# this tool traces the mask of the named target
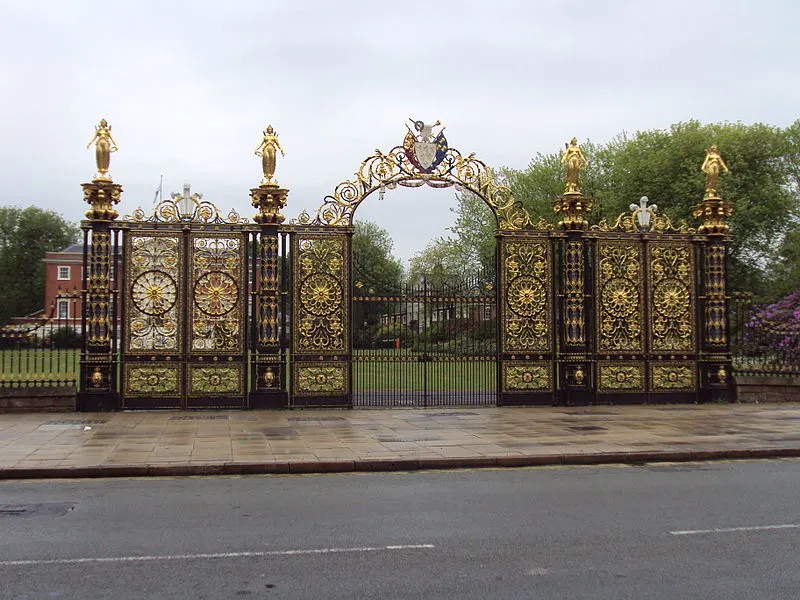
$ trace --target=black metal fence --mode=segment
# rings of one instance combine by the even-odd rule
[[[81,350],[83,343],[80,308],[81,300],[79,293],[60,294],[48,313],[15,320],[10,323],[0,327],[0,388],[69,387],[77,387],[79,372]]]
[[[800,293],[796,292],[775,303],[760,304],[755,302],[751,293],[733,293],[730,304],[731,347],[734,373],[740,375],[754,375],[789,376],[800,375]]]

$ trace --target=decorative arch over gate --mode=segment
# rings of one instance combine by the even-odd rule
[[[480,197],[492,211],[499,230],[524,230],[536,228],[530,216],[522,205],[515,200],[510,189],[495,180],[492,170],[472,153],[465,156],[457,149],[448,147],[443,128],[435,135],[431,130],[440,123],[431,126],[419,121],[415,121],[416,134],[409,129],[403,144],[385,153],[378,149],[361,163],[355,179],[344,181],[337,185],[333,194],[326,197],[313,218],[304,210],[296,220],[300,224],[339,226],[352,226],[356,208],[373,192],[393,189],[398,185],[412,188],[426,186],[469,191]]]

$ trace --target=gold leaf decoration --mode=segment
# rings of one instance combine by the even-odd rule
[[[344,284],[347,280],[346,240],[344,236],[299,236],[294,240],[293,257],[295,269],[294,344],[296,352],[342,353],[347,351],[348,333],[345,324],[347,306]]]
[[[552,335],[550,323],[551,302],[550,298],[551,280],[550,240],[532,240],[504,239],[502,246],[502,284],[504,288],[503,317],[503,350],[508,352],[549,351],[552,345]]]
[[[641,351],[643,346],[642,265],[642,250],[640,245],[627,242],[599,241],[598,246],[597,284],[598,289],[597,298],[598,347],[602,351]]]
[[[347,389],[346,384],[347,379],[344,366],[300,366],[298,365],[296,369],[296,389],[298,393],[305,394],[346,393]]]
[[[653,391],[694,391],[696,388],[696,372],[693,364],[675,364],[669,363],[665,364],[651,365],[651,379]]]
[[[178,235],[137,234],[130,234],[127,240],[127,278],[133,283],[126,292],[128,296],[126,317],[127,339],[127,351],[165,353],[177,351],[181,334],[179,316],[183,310],[183,303],[178,292],[178,283],[181,271],[180,249],[180,239]]]
[[[653,243],[650,248],[650,300],[651,350],[656,351],[691,352],[694,347],[694,270],[693,249],[690,244]]]
[[[598,363],[599,379],[598,392],[605,392],[613,391],[617,392],[633,392],[644,391],[644,370],[643,365],[638,363],[626,365]]]
[[[128,364],[126,390],[133,395],[175,395],[179,393],[179,385],[178,366],[162,367],[144,367],[129,365]]]
[[[552,380],[551,365],[548,363],[536,363],[520,365],[520,364],[505,364],[503,375],[504,391],[532,391],[547,392],[552,391]]]
[[[242,394],[242,371],[240,367],[236,366],[227,366],[225,367],[194,367],[190,369],[190,393],[195,394]]]

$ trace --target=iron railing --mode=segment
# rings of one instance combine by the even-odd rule
[[[353,405],[364,407],[415,407],[492,405],[496,404],[497,329],[494,280],[484,277],[473,277],[454,284],[423,280],[415,285],[408,285],[398,290],[384,290],[361,281],[357,281],[353,301],[354,334],[353,339]]]
[[[77,387],[79,373],[81,349],[83,344],[81,318],[81,298],[79,292],[59,294],[49,313],[16,319],[0,328],[0,388],[67,387]]]
[[[734,373],[740,375],[800,376],[800,321],[791,314],[800,310],[800,306],[790,306],[785,299],[775,303],[760,304],[755,302],[752,293],[734,293],[731,298],[730,307],[731,346]]]

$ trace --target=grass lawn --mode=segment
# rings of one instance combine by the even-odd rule
[[[420,353],[403,350],[358,350],[354,353],[353,370],[353,391],[420,391],[424,390],[457,391],[492,391],[496,389],[496,360],[492,357],[482,357],[478,360],[466,360],[462,357],[450,355],[432,355],[433,360],[425,362],[418,361]]]
[[[24,380],[28,382],[37,380],[46,381],[74,381],[78,378],[80,359],[80,351],[76,349],[25,349],[6,349],[0,350],[0,381],[11,382]]]

